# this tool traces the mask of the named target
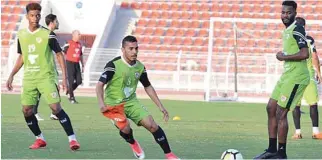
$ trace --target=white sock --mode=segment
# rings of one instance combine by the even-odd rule
[[[296,133],[295,131],[296,134],[301,134],[301,129],[296,129]]]
[[[319,132],[319,127],[314,127],[312,128],[313,134],[318,134]]]
[[[70,143],[73,139],[74,140],[76,141],[76,137],[75,134],[68,136],[69,141]]]
[[[36,136],[36,139],[41,139],[45,141],[45,139],[42,133],[40,135]]]

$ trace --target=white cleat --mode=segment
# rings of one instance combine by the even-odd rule
[[[56,115],[52,114],[50,116],[51,121],[52,120],[58,120],[58,117]]]
[[[40,117],[41,116],[37,113],[36,115],[35,113],[35,117],[36,117],[38,121],[43,121],[44,119]]]

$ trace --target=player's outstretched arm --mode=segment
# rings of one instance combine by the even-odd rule
[[[98,101],[100,109],[100,110],[102,113],[106,111],[107,111],[107,107],[105,106],[104,99],[104,85],[106,84],[102,83],[104,82],[98,81],[96,85],[96,94]]]
[[[7,81],[6,84],[7,89],[10,91],[14,88],[12,86],[13,79],[16,73],[18,73],[22,66],[23,66],[24,62],[23,63],[23,58],[22,54],[19,54],[14,67],[10,75],[9,76]]]

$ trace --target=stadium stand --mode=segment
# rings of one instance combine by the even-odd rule
[[[172,52],[182,50],[187,54],[191,53],[205,55],[198,60],[198,64],[206,64],[206,56],[208,48],[208,39],[209,21],[210,17],[245,18],[280,19],[280,13],[281,1],[244,1],[233,0],[229,1],[216,1],[216,4],[211,1],[191,1],[187,2],[177,1],[149,2],[144,1],[136,2],[122,2],[121,9],[141,11],[141,15],[138,19],[134,28],[132,34],[138,36],[141,50],[166,51]],[[284,27],[282,24],[278,25],[272,24],[266,25],[259,23],[237,23],[238,29],[246,30],[248,34],[239,33],[239,37],[238,42],[239,46],[237,51],[240,56],[245,55],[252,55],[259,56],[263,53],[276,53],[279,49],[281,45],[276,42],[280,42],[281,31]],[[232,31],[226,28],[232,28],[232,23],[226,23],[216,22],[214,36],[222,38],[216,40],[213,50],[218,52],[216,53],[226,54],[231,51],[235,40],[231,37]],[[299,1],[299,5],[298,14],[309,20],[322,20],[322,14],[316,11],[322,10],[322,1]],[[154,63],[147,67],[152,70],[165,69],[172,71],[177,69],[175,63],[176,57],[167,57],[165,60],[161,58],[155,58]],[[254,60],[250,62],[247,57],[245,60],[241,59],[240,64],[244,64],[238,66],[239,72],[251,73],[262,73],[263,69],[255,67],[255,64],[264,62]],[[314,25],[307,28],[310,32],[318,40],[318,48],[322,47],[320,41],[322,34],[322,25]],[[148,65],[153,56],[146,54],[142,54],[140,58],[143,61],[149,58]],[[205,71],[205,65],[199,71]],[[183,59],[184,64],[188,59]],[[257,38],[255,39],[248,35],[250,35]]]

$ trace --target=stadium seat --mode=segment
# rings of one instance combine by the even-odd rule
[[[182,3],[180,8],[182,12],[183,11],[190,11],[190,6],[186,3]]]
[[[7,5],[12,5],[13,6],[17,5],[17,1],[15,0],[9,0],[7,3]]]
[[[151,3],[150,8],[152,10],[159,10],[160,6],[160,4],[158,3]]]
[[[209,33],[210,17],[237,18],[280,19],[281,2],[273,1],[263,1],[221,0],[215,3],[211,1],[192,0],[188,2],[166,0],[161,2],[145,1],[122,3],[121,8],[133,9],[142,11],[141,17],[138,20],[133,34],[142,36],[142,47],[150,50],[154,49],[168,51],[172,53],[176,52],[181,49],[187,54],[207,54],[208,48],[208,39]],[[237,32],[238,40],[238,50],[242,54],[248,55],[253,54],[270,53],[275,54],[278,49],[281,48],[281,31],[286,28],[280,23],[238,22],[237,26],[240,31]],[[235,42],[234,38],[233,23],[216,21],[214,24],[214,48],[213,52],[219,54],[225,54],[232,51]],[[308,20],[318,20],[322,19],[322,14],[317,12],[322,9],[319,1],[300,1],[299,6],[298,13]],[[259,72],[263,69],[254,70],[253,65],[263,65],[262,61],[251,60],[244,62],[249,66],[243,69],[245,73],[253,71]],[[305,28],[311,32],[322,30],[321,25],[312,25]],[[321,36],[318,32],[313,35],[321,40]],[[2,15],[2,19],[9,18]],[[7,27],[3,23],[2,27]],[[316,44],[321,46],[321,43]]]

